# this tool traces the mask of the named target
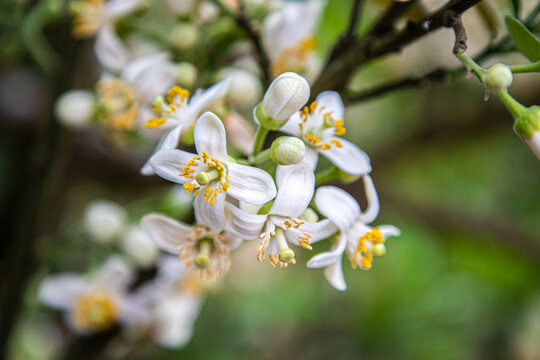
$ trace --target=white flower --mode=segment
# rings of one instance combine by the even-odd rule
[[[121,246],[123,251],[128,255],[140,266],[144,268],[152,266],[155,262],[159,255],[159,251],[158,250],[150,238],[137,226],[131,226],[125,233],[122,239]]]
[[[311,249],[310,243],[323,239],[336,232],[337,228],[327,219],[317,223],[307,223],[297,218],[305,211],[313,195],[315,182],[313,172],[307,164],[300,163],[293,166],[288,166],[285,171],[278,171],[276,175],[279,192],[267,214],[260,215],[246,212],[229,203],[225,204],[227,221],[226,226],[227,231],[244,239],[251,239],[260,238],[261,242],[257,249],[257,258],[261,263],[268,257],[272,266],[286,266],[290,263],[295,263],[294,251],[288,247],[289,242],[307,249]]]
[[[174,254],[179,254],[181,260],[188,269],[198,267],[201,271],[201,275],[205,278],[217,278],[223,271],[227,271],[230,266],[229,252],[240,244],[241,240],[234,236],[213,231],[206,226],[201,221],[198,225],[190,226],[182,223],[161,214],[147,214],[141,220],[141,227],[161,250]]]
[[[85,127],[91,122],[95,105],[94,96],[90,91],[84,90],[71,90],[64,93],[56,100],[55,107],[55,113],[60,123],[68,128],[75,129],[80,129]]]
[[[42,302],[49,306],[66,312],[68,324],[77,332],[84,333],[105,331],[112,327],[117,322],[126,325],[133,325],[139,322],[145,315],[144,310],[140,304],[128,295],[127,290],[134,277],[132,269],[122,260],[116,257],[111,257],[95,272],[86,277],[75,273],[67,273],[49,276],[43,279],[39,289],[39,297]]]
[[[346,286],[343,276],[341,261],[343,253],[347,252],[353,268],[359,267],[366,270],[371,267],[373,256],[384,255],[385,251],[384,243],[388,236],[396,236],[401,233],[396,227],[389,225],[384,225],[373,228],[367,225],[375,219],[379,210],[379,203],[373,183],[369,176],[363,177],[369,207],[362,213],[359,206],[352,196],[343,190],[333,186],[326,186],[318,188],[315,197],[315,202],[318,210],[337,226],[340,232],[331,250],[314,256],[307,264],[309,268],[317,268],[326,267],[325,276],[332,286],[339,290],[345,290]]]
[[[84,214],[84,226],[86,230],[94,240],[104,243],[108,243],[118,238],[124,229],[128,220],[128,215],[125,209],[120,205],[114,202],[106,200],[95,200],[88,205]]]
[[[292,71],[304,74],[311,79],[315,78],[320,68],[320,62],[318,61],[314,51],[316,47],[315,28],[317,24],[322,6],[322,2],[317,0],[313,1],[295,2],[284,2],[279,10],[275,11],[266,18],[263,25],[263,44],[270,58],[272,65],[272,74],[276,76],[287,71]]]
[[[188,193],[194,192],[196,215],[211,229],[217,232],[222,231],[224,218],[223,211],[226,195],[244,202],[262,204],[267,202],[276,196],[276,188],[272,177],[264,170],[228,161],[226,146],[227,142],[223,124],[217,116],[210,112],[205,112],[195,124],[194,138],[197,154],[192,154],[181,150],[173,149],[159,150],[149,161],[156,174],[170,181],[182,184]]]
[[[206,90],[198,89],[191,98],[189,91],[178,86],[172,87],[167,94],[166,99],[158,98],[154,103],[152,109],[157,116],[149,119],[144,125],[150,131],[156,132],[161,138],[154,152],[164,149],[174,149],[178,144],[182,133],[191,131],[197,120],[208,107],[220,99],[224,97],[227,91],[230,80],[226,79],[219,82]],[[141,169],[142,175],[150,175],[154,173],[148,161]]]
[[[172,256],[167,256],[160,259],[158,263],[158,273],[155,279],[138,290],[136,295],[149,310],[149,325],[153,339],[159,344],[168,348],[179,348],[185,346],[192,336],[194,323],[197,318],[204,299],[202,281],[200,275],[192,271],[186,270],[185,265]]]
[[[137,59],[128,63],[117,78],[106,73],[97,84],[98,100],[98,118],[105,127],[114,130],[129,130],[135,128],[138,122],[148,118],[150,114],[146,109],[153,100],[173,84],[175,71],[175,65],[169,61],[167,53],[155,53]]]
[[[301,138],[307,145],[305,157],[315,168],[317,155],[309,153],[317,152],[325,156],[335,165],[347,174],[359,176],[367,174],[371,171],[370,158],[354,144],[340,137],[345,134],[344,121],[344,115],[345,109],[342,101],[338,93],[333,91],[326,91],[321,93],[313,103],[294,114],[280,130],[284,132]]]
[[[138,9],[138,8],[145,3],[141,0],[113,0],[109,1],[101,0],[82,0],[78,1],[74,1],[71,5],[72,12],[76,15],[74,22],[73,33],[76,38],[88,38],[97,34],[95,45],[95,54],[100,63],[109,71],[118,72],[128,63],[130,57],[129,51],[117,35],[115,31],[116,20]]]

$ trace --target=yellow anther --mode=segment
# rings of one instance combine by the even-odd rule
[[[193,197],[195,197],[200,193],[200,189],[196,189],[194,193],[193,192]]]
[[[73,312],[73,321],[78,327],[85,330],[98,331],[108,330],[114,323],[119,313],[119,310],[113,295],[106,291],[96,290],[82,295],[76,300]]]
[[[190,95],[189,91],[179,86],[173,86],[167,93],[167,101],[169,104],[173,104],[173,103],[178,96],[179,98],[179,102],[178,100],[177,104],[181,105],[188,99]]]
[[[356,268],[358,262],[358,258],[361,253],[361,257],[360,264],[361,268],[366,270],[370,268],[372,262],[373,256],[372,252],[368,252],[367,249],[366,242],[370,242],[374,247],[378,244],[384,244],[385,240],[379,228],[374,228],[362,236],[358,241],[358,245],[356,250],[351,258],[351,264],[353,268]],[[380,251],[382,249],[374,250],[372,251],[376,251],[382,255],[385,254]]]

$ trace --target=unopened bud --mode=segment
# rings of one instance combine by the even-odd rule
[[[137,226],[132,226],[125,234],[121,243],[122,250],[127,254],[140,266],[144,268],[153,265],[159,256],[159,251],[147,234]]]
[[[187,88],[192,88],[195,84],[198,74],[197,68],[193,64],[189,62],[181,62],[176,65],[176,83],[181,86]]]
[[[77,129],[83,128],[85,126],[90,123],[93,115],[95,103],[93,94],[89,91],[83,90],[72,90],[66,92],[59,97],[55,105],[55,113],[59,122],[68,128]]]
[[[197,41],[199,36],[198,30],[196,26],[190,23],[180,23],[173,28],[170,34],[169,38],[169,42],[174,49],[183,50],[193,47]]]
[[[221,79],[227,78],[231,79],[228,90],[227,95],[228,100],[235,106],[241,108],[252,108],[260,99],[262,91],[261,85],[259,79],[252,72],[242,69],[236,69],[232,68],[224,71],[219,75]]]
[[[523,110],[519,117],[515,118],[514,130],[529,146],[538,159],[540,159],[540,106],[533,106],[524,110]]]
[[[489,90],[497,91],[501,91],[505,90],[511,86],[513,79],[512,73],[509,67],[503,64],[499,63],[489,68],[486,75],[485,80],[486,85]]]
[[[271,154],[273,161],[279,165],[293,165],[299,163],[304,158],[305,152],[305,145],[303,141],[296,137],[281,136],[272,143],[271,150]]]
[[[257,119],[263,127],[273,130],[277,130],[297,111],[308,102],[310,94],[310,86],[306,79],[295,73],[291,72],[287,72],[282,74],[273,80],[265,94],[262,103],[257,106],[256,111],[256,115]]]
[[[87,206],[84,216],[84,226],[93,239],[99,242],[106,243],[110,242],[117,238],[124,229],[128,219],[128,215],[124,208],[118,204],[111,201],[103,200],[96,200]]]

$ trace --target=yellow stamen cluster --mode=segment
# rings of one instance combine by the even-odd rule
[[[211,158],[204,150],[201,156],[195,156],[183,167],[182,172],[178,175],[190,179],[195,179],[195,170],[191,167],[197,167],[201,162],[211,168],[215,168],[219,173],[219,181],[217,181],[218,187],[212,189],[209,185],[205,187],[203,197],[210,205],[214,205],[216,197],[220,194],[227,191],[230,186],[229,180],[229,176],[228,176],[224,166],[217,158]],[[195,180],[184,184],[183,186],[187,193],[194,191],[193,197],[196,197],[200,192],[200,188],[197,188],[198,184]]]
[[[295,45],[283,49],[279,56],[272,64],[272,70],[274,77],[288,71],[301,72],[305,70],[308,57],[317,46],[317,42],[316,37],[310,36],[302,39]]]
[[[77,300],[73,312],[73,321],[78,327],[84,330],[88,330],[97,332],[109,329],[116,321],[119,311],[114,297],[109,292],[102,290],[97,290],[81,295]]]
[[[279,256],[275,254],[270,253],[266,250],[269,245],[271,239],[276,235],[275,231],[268,231],[270,232],[265,232],[260,235],[261,243],[257,247],[257,260],[262,263],[266,258],[268,254],[269,263],[274,267],[279,263],[281,267],[287,267],[288,263],[279,260]],[[292,218],[294,219],[287,219],[282,223],[278,225],[282,230],[286,231],[291,228],[297,229],[306,222],[298,219]],[[299,237],[298,245],[306,249],[312,250],[312,247],[310,245],[311,234],[307,232],[303,232]],[[289,261],[289,263],[295,264],[296,262],[294,258]]]
[[[135,92],[127,83],[117,79],[106,79],[97,83],[97,90],[99,98],[98,102],[98,106],[101,110],[98,117],[102,124],[106,127],[115,130],[130,130],[135,127],[136,119],[138,112],[138,107]]]
[[[211,231],[207,228],[203,226],[195,226],[192,232],[187,234],[183,242],[177,248],[180,252],[180,260],[185,264],[186,268],[197,268],[201,273],[201,277],[205,279],[215,279],[221,275],[222,271],[226,271],[230,268],[229,249],[227,245],[225,236]],[[195,259],[199,252],[199,240],[205,238],[212,239],[212,249],[209,255],[211,260],[210,265],[202,269],[195,266]]]
[[[312,133],[304,133],[306,130],[306,123],[311,116],[331,117],[332,112],[324,112],[325,108],[326,107],[322,106],[317,110],[317,102],[315,101],[310,104],[310,105],[303,108],[300,113],[300,117],[302,121],[298,124],[300,129],[304,134],[305,139],[314,146],[323,150],[327,150],[332,148],[332,146],[339,148],[343,147],[343,144],[338,139],[333,139],[327,142],[321,141],[323,140]],[[347,132],[344,126],[344,119],[339,119],[335,121],[333,126],[336,130],[336,135],[339,136],[343,135]]]
[[[157,98],[152,105],[152,111],[159,117],[154,117],[148,120],[145,124],[146,127],[153,129],[158,128],[166,122],[167,118],[162,115],[171,115],[174,111],[182,106],[188,102],[190,95],[189,91],[179,86],[176,85],[167,91],[166,103],[162,96]]]
[[[361,255],[360,263],[359,264],[362,269],[367,270],[371,268],[372,264],[373,257],[373,253],[367,249],[366,242],[369,242],[373,245],[380,243],[384,243],[385,239],[381,232],[379,228],[374,228],[359,238],[357,247],[355,251],[350,260],[352,268],[355,269],[358,263],[358,257]]]
[[[75,15],[74,24],[72,31],[73,36],[80,39],[90,37],[96,34],[103,23],[105,19],[105,0],[82,0],[80,1],[76,1],[71,4],[72,13]]]

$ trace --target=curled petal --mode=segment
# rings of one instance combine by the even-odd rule
[[[228,168],[229,180],[230,186],[228,190],[228,194],[235,199],[252,204],[263,204],[274,198],[275,198],[277,192],[276,187],[272,178],[268,173],[260,169],[234,163],[229,163]]]
[[[307,266],[310,268],[317,268],[326,267],[330,265],[341,261],[341,258],[346,246],[347,242],[347,238],[345,234],[341,233],[338,238],[337,243],[333,245],[331,251],[321,253],[315,256],[308,261]]]
[[[315,183],[315,178],[313,172],[306,163],[300,162],[300,163],[289,167],[288,172],[278,178],[279,182],[277,183],[278,189],[277,196],[269,213],[279,215],[290,217],[299,217],[309,204],[313,196]]]
[[[183,176],[178,176],[181,174],[184,167],[195,155],[181,150],[173,149],[166,149],[157,152],[149,159],[149,163],[155,173],[161,177],[172,182],[183,184],[192,180],[193,179],[188,179]]]
[[[202,154],[203,150],[211,157],[216,158],[220,161],[227,163],[227,159],[226,138],[225,129],[220,119],[214,114],[210,112],[206,112],[197,120],[194,130],[194,136],[195,144],[198,154]]]
[[[198,114],[205,110],[215,102],[223,98],[226,94],[228,90],[230,82],[230,78],[227,78],[217,83],[203,92],[196,93],[192,98],[189,104],[189,106],[193,109],[193,113]]]
[[[140,225],[157,247],[169,253],[178,254],[178,247],[183,241],[186,236],[192,231],[191,227],[161,214],[153,213],[144,216],[140,221]]]
[[[225,196],[222,194],[215,197],[215,201],[213,205],[203,198],[202,193],[195,198],[194,204],[194,208],[195,216],[197,223],[206,225],[211,231],[218,233],[224,230],[225,224]]]
[[[155,149],[154,154],[161,150],[166,149],[173,149],[177,146],[183,126],[179,125],[174,128],[161,139]],[[153,175],[154,172],[150,163],[150,158],[143,166],[140,171],[142,175]]]
[[[364,188],[368,204],[366,210],[362,212],[359,216],[359,221],[368,224],[374,221],[378,215],[380,209],[380,205],[378,197],[373,181],[369,175],[365,175],[363,178]]]
[[[242,239],[250,240],[257,239],[262,232],[263,225],[266,221],[267,217],[266,215],[257,215],[243,211],[230,203],[225,203],[226,231]]]
[[[341,260],[330,265],[324,270],[324,274],[328,282],[336,289],[340,291],[346,291],[346,284],[344,279]]]
[[[361,176],[370,173],[372,169],[368,155],[357,147],[356,145],[344,139],[335,137],[325,139],[326,142],[336,141],[340,143],[342,147],[335,147],[325,150],[319,150],[320,154],[325,156],[335,165],[344,172],[351,175]]]
[[[334,186],[324,186],[318,188],[315,195],[315,203],[320,213],[321,213],[333,222],[342,232],[346,232],[351,225],[353,224],[360,214],[360,207],[354,198],[345,191]]]
[[[97,34],[95,45],[95,53],[98,60],[103,67],[110,71],[117,73],[121,71],[124,66],[129,62],[129,52],[127,48],[118,37],[115,32],[112,24],[106,23]]]
[[[340,119],[344,118],[345,107],[339,93],[332,91],[324,91],[318,95],[316,99],[318,106],[324,106],[325,108],[324,112],[328,112],[328,111],[332,112],[331,116],[335,119]]]
[[[379,225],[381,226],[377,226],[381,231],[382,235],[386,238],[392,236],[399,236],[401,233],[401,231],[396,227],[392,225]]]

